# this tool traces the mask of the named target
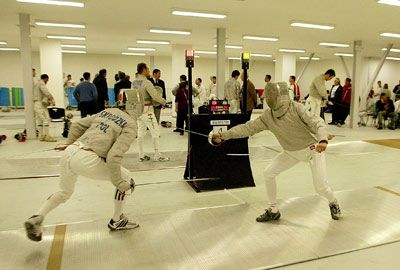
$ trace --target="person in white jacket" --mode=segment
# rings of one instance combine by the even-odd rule
[[[136,78],[132,83],[132,88],[140,93],[143,99],[142,103],[143,105],[143,110],[142,114],[138,118],[138,133],[139,155],[139,160],[142,162],[152,159],[144,153],[144,139],[146,135],[148,129],[151,134],[153,142],[154,150],[154,154],[153,161],[163,162],[165,161],[169,161],[169,158],[161,155],[160,150],[160,134],[159,125],[155,116],[154,111],[153,103],[154,101],[161,105],[165,107],[166,101],[162,96],[155,88],[153,84],[148,80],[150,73],[149,69],[145,63],[139,63],[137,66],[137,72],[138,74]]]
[[[267,85],[265,95],[269,108],[265,110],[261,116],[255,120],[246,123],[232,128],[230,130],[220,133],[210,132],[210,140],[215,144],[220,144],[225,140],[244,138],[249,137],[265,130],[269,130],[275,135],[284,150],[274,158],[270,166],[265,169],[264,175],[269,205],[266,211],[255,220],[258,222],[266,222],[279,219],[281,215],[278,209],[277,200],[277,192],[276,179],[278,175],[294,166],[300,162],[308,162],[310,166],[312,174],[314,187],[317,193],[328,200],[332,219],[337,220],[341,214],[339,205],[327,181],[326,168],[326,164],[324,152],[326,150],[328,142],[328,135],[325,123],[319,116],[313,116],[302,104],[289,100],[288,85],[284,83],[271,83]]]
[[[40,80],[34,85],[33,92],[34,109],[36,122],[36,126],[39,132],[39,140],[46,142],[56,142],[57,140],[50,135],[50,123],[51,121],[48,110],[48,106],[54,106],[55,102],[53,97],[47,88],[47,83],[50,77],[46,74],[42,74]]]
[[[224,88],[224,98],[228,101],[230,106],[229,109],[229,113],[232,114],[236,114],[240,112],[240,103],[241,85],[238,79],[240,77],[240,73],[237,69],[232,72],[231,78],[225,83]]]
[[[108,228],[112,231],[124,230],[137,228],[138,224],[132,222],[123,214],[126,192],[133,192],[134,188],[134,182],[129,175],[129,171],[121,166],[121,161],[124,154],[135,140],[137,132],[137,127],[136,116],[133,112],[131,115],[116,108],[111,108],[72,124],[66,144],[58,146],[56,150],[64,151],[60,161],[60,167],[61,171],[60,176],[59,191],[51,195],[38,211],[24,223],[28,238],[34,241],[41,241],[42,237],[42,224],[47,214],[61,204],[67,201],[73,193],[78,176],[82,176],[97,180],[110,181],[116,188],[114,199],[114,214],[108,224]]]
[[[325,85],[326,81],[329,81],[335,77],[336,75],[335,71],[331,69],[327,70],[324,74],[320,75],[315,78],[310,86],[309,95],[305,105],[307,109],[311,114],[319,117],[321,113],[321,104],[323,101],[328,99],[328,93]]]

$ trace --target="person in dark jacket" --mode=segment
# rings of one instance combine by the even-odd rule
[[[340,114],[338,122],[338,126],[344,125],[346,119],[350,112],[351,99],[352,89],[351,80],[350,78],[346,78],[345,84],[343,87],[343,91],[341,99],[341,104]]]
[[[254,109],[257,105],[257,95],[255,87],[253,83],[247,77],[247,102],[245,110],[246,110],[248,118],[248,120],[251,120],[252,113]],[[245,107],[243,103],[244,99],[243,98],[243,86],[241,92],[242,93],[241,102],[241,108],[243,112],[244,107]],[[244,81],[244,76],[242,73],[241,78],[241,80]]]
[[[386,97],[386,93],[382,93],[379,101],[377,101],[376,105],[376,109],[378,121],[378,129],[383,129],[383,122],[385,118],[389,118],[391,119],[389,129],[395,130],[398,114],[393,111],[395,111],[395,107],[393,102],[390,98]]]
[[[166,90],[164,81],[160,79],[161,75],[161,71],[158,69],[154,69],[153,72],[153,77],[148,79],[153,83],[154,86],[159,86],[162,90],[162,96],[165,100],[166,98]],[[154,112],[157,119],[157,122],[160,123],[160,118],[162,106],[160,105],[156,106],[154,106]]]
[[[109,99],[108,94],[108,87],[106,77],[107,73],[106,69],[103,69],[99,71],[99,75],[94,79],[93,83],[96,87],[98,92],[97,105],[97,112],[101,112],[105,109],[105,105],[108,104]]]
[[[188,82],[184,81],[186,82],[181,82],[178,89],[176,93],[175,104],[175,110],[177,113],[177,130],[181,131],[180,132],[180,135],[184,135],[184,124],[185,122],[187,127],[188,125],[188,114],[189,110],[188,103],[188,98],[189,94],[188,89]]]
[[[341,86],[340,79],[336,78],[332,87],[329,95],[328,100],[331,104],[334,104],[331,106],[332,116],[332,121],[328,124],[331,125],[337,125],[339,122],[341,110],[341,100],[343,91],[343,87]]]
[[[74,96],[78,103],[78,107],[81,113],[81,118],[84,118],[90,115],[96,114],[96,110],[97,106],[96,103],[97,97],[98,95],[97,90],[94,84],[90,82],[90,73],[88,72],[83,73],[84,81],[78,84],[75,89],[73,93]]]
[[[119,78],[119,80],[114,86],[115,101],[118,102],[121,89],[131,89],[131,83],[124,72],[119,72],[118,76]]]

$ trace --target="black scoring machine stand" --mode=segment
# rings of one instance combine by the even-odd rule
[[[186,50],[186,65],[188,69],[189,94],[188,149],[188,153],[186,166],[184,177],[196,192],[200,192],[206,190],[215,190],[246,187],[254,187],[255,185],[250,164],[248,145],[248,138],[227,141],[222,145],[217,147],[212,145],[208,142],[208,135],[211,131],[218,132],[225,131],[235,126],[245,123],[248,119],[246,113],[238,114],[229,114],[229,103],[225,100],[218,100],[210,101],[208,110],[209,114],[200,114],[194,115],[192,108],[192,69],[194,66],[194,50]],[[247,94],[247,71],[249,67],[250,53],[242,53],[242,61],[244,73],[243,98],[243,104],[246,104]]]

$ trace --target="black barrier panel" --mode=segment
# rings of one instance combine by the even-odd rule
[[[196,133],[190,133],[189,151],[184,178],[188,180],[194,180],[188,182],[197,193],[203,190],[218,190],[228,188],[255,187],[255,185],[250,165],[248,146],[248,139],[230,140],[226,142],[220,147],[216,147],[209,144],[208,138],[198,134],[209,134],[211,130],[215,127],[219,129],[229,128],[247,122],[247,115],[239,114],[221,114],[217,115],[192,115],[191,120],[191,130]],[[210,122],[218,120],[220,122],[213,126]],[[204,180],[209,178],[211,180]]]

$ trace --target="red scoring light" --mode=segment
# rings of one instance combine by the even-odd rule
[[[194,57],[194,50],[186,50],[186,56],[189,57]]]

